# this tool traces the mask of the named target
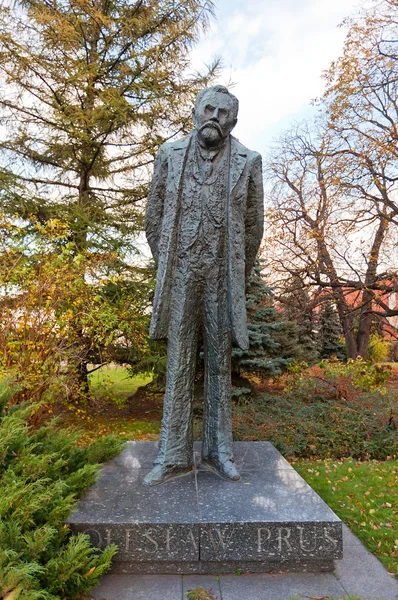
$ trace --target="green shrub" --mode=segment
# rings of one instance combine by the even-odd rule
[[[282,395],[258,394],[249,405],[234,405],[234,439],[247,440],[270,440],[285,456],[296,457],[340,458],[345,457],[382,460],[389,456],[396,456],[398,449],[396,426],[392,416],[395,411],[394,399],[384,387],[389,371],[364,361],[352,361],[348,364],[324,361],[320,374],[297,370],[292,374]]]
[[[371,360],[365,360],[358,356],[356,359],[348,359],[347,362],[341,362],[337,360],[324,360],[318,365],[323,371],[323,375],[326,381],[338,385],[345,381],[347,385],[362,391],[377,390],[384,394],[386,390],[385,386],[392,373],[391,365],[379,365]]]
[[[76,598],[96,585],[103,573],[107,571],[116,550],[116,546],[109,546],[102,554],[92,548],[87,534],[72,535],[65,521],[77,502],[77,498],[93,484],[98,472],[99,463],[117,454],[120,449],[120,442],[110,436],[85,447],[78,446],[79,433],[57,428],[55,421],[36,430],[30,430],[29,419],[35,407],[28,405],[6,408],[13,391],[2,381],[0,388],[0,597],[8,596],[14,600],[63,600]]]
[[[384,340],[382,336],[376,333],[372,333],[370,337],[367,356],[371,360],[378,362],[384,361],[388,360],[390,353],[390,342]]]

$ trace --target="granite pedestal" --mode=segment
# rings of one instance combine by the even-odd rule
[[[157,452],[157,444],[152,442],[129,442],[119,456],[105,465],[98,481],[80,502],[75,513],[68,520],[74,532],[85,532],[89,534],[93,544],[101,549],[112,542],[118,544],[119,550],[114,560],[114,571],[135,573],[230,573],[238,570],[255,572],[286,571],[329,571],[333,569],[333,560],[342,558],[342,522],[269,442],[238,442],[234,444],[235,461],[242,478],[237,482],[228,482],[200,467],[200,443],[194,445],[195,470],[190,474],[155,487],[147,487],[141,482],[151,468]]]

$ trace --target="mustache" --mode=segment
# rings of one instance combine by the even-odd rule
[[[208,121],[202,125],[199,130],[199,131],[203,131],[206,127],[209,127],[217,130],[221,137],[224,135],[220,126],[217,122],[213,121]]]

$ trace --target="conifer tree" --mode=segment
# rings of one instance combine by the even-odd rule
[[[281,324],[275,335],[275,338],[278,344],[278,353],[283,358],[287,358],[299,361],[304,360],[299,342],[299,326],[296,322],[289,320],[290,314],[285,310],[280,311],[277,316],[277,317]]]
[[[71,260],[90,263],[90,274],[86,273],[82,282],[98,286],[93,292],[109,303],[110,314],[114,305],[126,307],[125,320],[147,313],[152,285],[137,259],[137,236],[142,229],[143,209],[153,157],[162,142],[184,132],[189,126],[191,105],[197,91],[207,83],[217,69],[217,61],[202,73],[189,73],[188,50],[207,23],[213,7],[210,0],[145,0],[0,0],[0,125],[2,132],[0,143],[0,210],[12,220],[18,215],[21,233],[28,241],[39,223],[44,227],[56,220],[68,227],[67,243]],[[81,349],[81,358],[78,368],[82,389],[88,391],[87,364],[103,359],[87,337],[85,323],[76,319],[75,342]],[[125,345],[116,345],[113,359],[136,365],[139,360],[136,340],[127,338]],[[95,259],[98,268],[92,268]]]
[[[333,304],[330,300],[326,300],[322,305],[319,317],[319,323],[320,355],[321,358],[330,358],[331,356],[335,356],[341,360],[346,358],[345,346],[343,342],[344,337],[338,316]]]
[[[282,356],[285,354],[284,346],[287,345],[287,351],[290,357],[298,361],[304,361],[311,365],[318,361],[319,356],[317,324],[315,319],[314,308],[308,293],[299,277],[293,277],[288,288],[281,296],[281,303],[282,307],[281,316],[284,324],[278,337],[278,341],[281,345]]]
[[[271,289],[265,282],[262,276],[262,265],[261,260],[257,259],[251,273],[246,294],[246,305],[248,320],[249,350],[243,350],[234,347],[232,355],[232,371],[235,376],[239,376],[242,372],[258,374],[263,377],[271,377],[281,374],[289,361],[287,357],[282,358],[279,354],[279,344],[276,340],[277,331],[282,327],[282,323],[277,319],[277,314],[273,302]]]
[[[172,2],[168,0],[64,0],[0,0],[0,124],[6,127],[5,136],[0,142],[0,158],[4,177],[8,182],[2,193],[2,207],[23,217],[35,215],[41,223],[55,217],[70,223],[71,235],[79,250],[89,247],[100,250],[123,238],[141,226],[139,204],[146,196],[148,179],[146,171],[161,142],[185,130],[189,120],[191,103],[197,90],[205,85],[217,65],[202,74],[187,75],[189,60],[187,50],[197,37],[201,27],[205,27],[213,5],[208,1],[188,0]]]

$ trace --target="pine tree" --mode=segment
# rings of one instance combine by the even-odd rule
[[[346,358],[345,344],[343,342],[344,337],[338,315],[333,304],[330,300],[327,300],[322,304],[319,316],[319,328],[320,350],[320,358],[330,358],[331,356],[335,356],[341,360]]]
[[[284,323],[278,336],[278,341],[281,346],[281,350],[283,357],[286,353],[292,358],[297,361],[302,361],[312,364],[316,363],[319,358],[318,337],[317,327],[313,305],[306,289],[299,277],[293,277],[288,288],[281,296],[281,307],[282,305],[281,317]]]
[[[242,372],[256,374],[262,377],[271,377],[281,374],[289,361],[289,357],[280,357],[279,352],[279,344],[275,339],[278,331],[282,326],[282,322],[278,321],[276,310],[273,304],[271,288],[265,282],[262,276],[262,265],[261,260],[257,259],[251,273],[246,294],[246,306],[248,318],[249,350],[244,350],[234,347],[232,355],[232,371],[234,376],[240,376]]]
[[[299,342],[299,325],[295,322],[289,319],[290,315],[284,310],[278,313],[277,317],[281,324],[275,335],[275,339],[279,345],[278,350],[279,355],[283,358],[289,358],[298,361],[303,360],[302,349]]]

